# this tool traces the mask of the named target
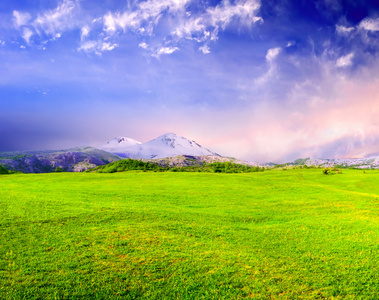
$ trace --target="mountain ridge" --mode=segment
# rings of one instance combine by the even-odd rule
[[[204,156],[209,155],[216,156],[220,156],[219,154],[203,147],[195,141],[179,136],[174,133],[166,133],[156,138],[144,143],[140,143],[124,147],[124,145],[119,143],[117,145],[113,142],[114,147],[112,149],[100,145],[99,149],[110,152],[125,158],[146,159],[173,157],[178,155],[199,156]]]
[[[374,153],[364,158],[330,159],[300,158],[290,162],[282,164],[270,163],[261,163],[249,162],[229,157],[222,156],[215,152],[203,147],[195,141],[179,136],[174,133],[167,133],[144,143],[131,138],[119,136],[99,147],[79,147],[62,150],[45,150],[4,152],[0,152],[0,165],[3,165],[7,170],[18,171],[26,173],[33,173],[52,172],[57,170],[64,171],[81,172],[102,165],[126,158],[129,158],[152,162],[169,167],[199,165],[206,163],[221,162],[228,162],[272,168],[283,166],[294,166],[339,167],[369,169],[379,169],[379,153]]]
[[[335,159],[325,159],[317,158],[319,159],[312,158],[298,159],[289,164],[298,165],[315,166],[328,167],[332,167],[337,166],[349,168],[372,169],[379,169],[379,155],[377,156],[373,156],[362,158],[357,158]]]
[[[81,148],[72,148],[64,150],[53,150],[5,152],[0,152],[0,164],[2,165],[8,170],[16,171],[26,173],[44,173],[53,172],[57,170],[66,171],[80,172],[100,165],[104,165],[121,159],[121,158],[113,154],[98,149],[93,147],[83,147]]]

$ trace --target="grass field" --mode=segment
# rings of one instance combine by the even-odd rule
[[[286,171],[278,170],[245,174],[127,172],[110,174],[88,173],[75,173],[8,175],[0,175],[0,299],[239,299],[243,298],[268,299],[379,299],[379,171],[343,170],[343,174],[325,175],[318,169],[295,169]]]

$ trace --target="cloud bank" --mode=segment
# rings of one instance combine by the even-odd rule
[[[194,1],[187,0],[137,1],[122,10],[109,11],[104,14],[91,15],[82,10],[79,0],[62,0],[55,9],[43,11],[34,16],[28,12],[13,10],[13,22],[28,46],[32,46],[30,42],[32,37],[35,46],[40,46],[56,38],[56,34],[60,35],[66,32],[79,32],[80,40],[76,50],[100,55],[105,51],[111,51],[117,47],[117,41],[124,35],[132,34],[153,41],[154,46],[151,50],[147,47],[140,47],[151,55],[158,58],[163,54],[170,54],[180,50],[180,45],[183,40],[191,40],[199,44],[199,50],[205,54],[210,53],[210,44],[218,39],[219,32],[225,30],[230,26],[245,26],[249,28],[255,23],[262,23],[263,19],[259,15],[260,2],[256,0],[240,0],[232,2],[228,0],[221,1],[219,4],[202,9],[200,2],[197,7]]]

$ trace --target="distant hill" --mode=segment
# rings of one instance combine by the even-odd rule
[[[8,170],[18,171],[26,173],[44,173],[57,171],[80,172],[100,165],[104,165],[121,159],[119,156],[91,147],[84,147],[82,148],[75,148],[57,151],[58,150],[49,151],[0,152],[0,164],[2,165]]]
[[[316,159],[312,158],[298,159],[289,164],[295,165],[318,166],[323,166],[327,167],[336,166],[351,168],[370,169],[379,169],[379,156],[369,156],[371,157],[361,158],[339,159]]]
[[[237,159],[230,157],[225,157],[217,155],[190,156],[188,155],[178,155],[178,156],[163,158],[147,159],[143,159],[143,161],[154,163],[158,164],[159,166],[166,167],[178,167],[199,166],[203,166],[207,164],[218,163],[230,163],[249,166],[254,167],[260,166],[256,163],[248,162]]]

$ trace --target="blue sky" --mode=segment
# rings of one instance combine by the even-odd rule
[[[37,0],[2,0],[0,6],[0,151],[35,149],[58,149],[84,145],[98,146],[117,136],[127,136],[144,142],[170,131],[194,140],[221,154],[253,161],[269,161],[282,162],[302,157],[360,157],[379,152],[379,2],[373,1],[321,0],[317,1],[259,0],[222,1],[190,0],[133,1]]]

